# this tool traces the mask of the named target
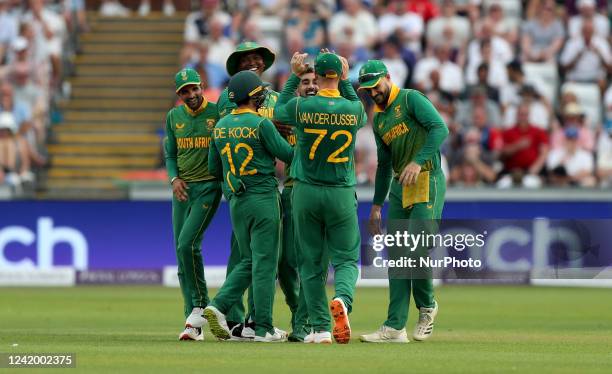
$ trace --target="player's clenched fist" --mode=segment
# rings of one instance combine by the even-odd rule
[[[187,201],[188,199],[187,189],[189,189],[188,184],[187,186],[186,182],[179,178],[175,178],[172,183],[172,186],[173,192],[176,197],[179,201]]]

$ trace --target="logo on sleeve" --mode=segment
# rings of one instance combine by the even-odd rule
[[[213,119],[207,119],[206,122],[207,128],[210,132],[211,131],[214,129],[216,121]]]

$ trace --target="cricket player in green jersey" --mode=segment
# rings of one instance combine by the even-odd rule
[[[378,162],[375,185],[375,192],[370,218],[371,232],[381,234],[381,210],[390,188],[388,220],[409,220],[408,232],[420,233],[423,222],[435,222],[431,230],[437,230],[437,223],[441,218],[446,188],[445,178],[441,169],[439,148],[448,134],[448,128],[431,102],[421,93],[415,90],[399,88],[392,83],[387,68],[381,60],[370,60],[361,68],[359,77],[360,89],[364,89],[375,102],[373,128],[377,146]],[[438,308],[434,295],[431,276],[405,277],[393,277],[390,270],[389,283],[390,300],[387,319],[379,331],[359,337],[363,342],[408,342],[405,326],[407,321],[411,292],[419,311],[419,318],[413,334],[413,339],[421,341],[430,338]]]
[[[329,306],[335,322],[334,337],[337,343],[348,343],[351,333],[348,314],[351,310],[355,285],[358,275],[357,263],[359,255],[360,237],[357,220],[357,204],[355,192],[354,146],[356,133],[365,123],[367,119],[363,106],[353,91],[355,102],[341,97],[339,89],[340,79],[344,81],[348,72],[339,56],[332,53],[320,53],[315,60],[315,71],[319,88],[318,94],[313,97],[296,97],[285,103],[280,99],[275,110],[275,118],[282,123],[293,125],[297,133],[296,153],[291,168],[291,174],[295,181],[292,197],[294,229],[300,252],[300,274],[308,309],[308,314],[313,331],[304,338],[304,343],[331,343],[331,322],[327,306],[325,285],[329,262],[323,260],[329,258],[335,271],[335,295]],[[303,69],[303,65],[290,80],[294,82]]]
[[[283,248],[280,255],[278,270],[278,277],[280,286],[285,296],[286,302],[292,313],[292,328],[296,331],[295,320],[295,314],[297,310],[299,297],[299,279],[296,255],[292,243],[289,230],[283,230]],[[229,57],[226,63],[227,73],[232,76],[241,71],[249,70],[260,76],[271,67],[275,59],[274,53],[267,48],[254,42],[245,42],[238,45],[236,49]],[[253,340],[255,325],[250,317],[245,320],[244,306],[241,298],[227,315],[228,325],[232,332],[232,340],[241,341]],[[263,104],[259,107],[258,112],[262,117],[272,119],[274,108],[278,99],[278,93],[270,89],[264,83],[266,96]],[[288,225],[287,218],[291,215],[290,196],[292,182],[291,177],[285,180],[282,196],[282,202],[284,222]],[[228,89],[226,88],[221,94],[217,105],[220,118],[230,113],[237,105],[228,98]],[[229,274],[240,260],[240,253],[237,246],[234,233],[232,231],[230,257],[228,261],[227,273]],[[249,289],[249,316],[253,313],[252,289]],[[285,134],[290,145],[295,145],[295,135]],[[282,125],[276,124],[278,128]]]
[[[183,69],[175,75],[175,91],[185,104],[170,110],[166,117],[166,137],[164,141],[166,167],[173,191],[172,212],[173,230],[178,266],[178,276],[184,300],[184,311],[186,319],[185,330],[179,336],[179,340],[203,340],[202,327],[204,323],[203,310],[209,303],[202,258],[201,247],[203,234],[218,208],[221,197],[221,182],[208,171],[208,157],[212,132],[218,119],[218,112],[215,104],[206,101],[202,94],[201,80],[197,72],[192,69]]]
[[[285,103],[295,96],[295,93],[302,97],[311,97],[316,96],[319,90],[316,79],[316,75],[313,67],[305,64],[306,54],[295,53],[292,58],[290,63],[293,71],[300,71],[299,75],[292,75],[284,86],[279,98],[279,102]],[[294,233],[291,204],[291,195],[293,182],[290,178],[290,168],[286,167],[286,174],[289,179],[285,183],[282,193],[283,213],[283,253],[295,253],[296,259],[299,255],[298,244],[295,240]],[[297,309],[292,316],[292,331],[288,338],[289,341],[296,342],[303,342],[305,336],[310,332],[311,328],[308,318],[307,306],[303,290],[301,286],[299,296],[299,301]],[[340,90],[341,96],[353,101],[358,99],[348,80],[342,80],[340,83]],[[295,145],[295,136],[293,133],[288,139],[290,144]],[[346,61],[346,67],[348,70],[348,64]],[[322,50],[322,52],[327,52],[327,50]],[[323,261],[328,262],[328,258]]]
[[[230,114],[221,119],[215,129],[209,155],[209,169],[215,174],[220,172],[230,190],[230,212],[233,228],[241,255],[240,261],[229,275],[216,296],[204,311],[212,332],[218,339],[230,339],[230,332],[225,316],[252,283],[256,342],[278,342],[287,340],[287,333],[274,327],[272,323],[272,313],[279,253],[282,239],[282,214],[278,189],[278,181],[275,175],[275,156],[289,164],[293,157],[293,149],[279,133],[271,121],[258,115],[257,110],[265,99],[263,83],[254,72],[242,71],[233,76],[228,84],[229,98],[238,105]]]

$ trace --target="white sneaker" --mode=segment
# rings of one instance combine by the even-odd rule
[[[419,318],[414,330],[413,338],[418,341],[423,341],[429,338],[433,332],[434,324],[434,320],[437,314],[438,310],[438,305],[436,301],[434,301],[434,308],[420,308],[419,314]]]
[[[309,334],[307,334],[304,338],[303,343],[313,343],[314,341],[314,332],[312,329]]]
[[[207,320],[210,327],[211,331],[216,338],[223,340],[228,340],[230,337],[230,332],[224,315],[218,309],[213,306],[207,306],[204,310],[204,316]]]
[[[230,341],[247,342],[252,342],[255,337],[255,333],[252,329],[247,327],[242,323],[234,326],[230,331]]]
[[[173,16],[175,13],[175,8],[173,4],[171,3],[165,3],[163,6],[163,14],[168,17]]]
[[[323,331],[319,332],[312,332],[305,337],[304,339],[304,343],[325,344],[332,344],[332,340],[331,333],[328,331]]]
[[[151,10],[150,4],[145,2],[141,2],[138,11],[139,16],[144,17],[145,17],[149,15]]]
[[[200,328],[186,327],[184,331],[179,335],[179,340],[183,341],[188,340],[199,341],[203,341],[204,337],[203,330]]]
[[[408,343],[409,341],[407,337],[406,330],[405,328],[399,330],[383,325],[380,329],[373,333],[360,336],[360,342],[381,343]]]
[[[264,337],[256,336],[255,336],[254,340],[255,342],[276,343],[283,342],[287,341],[287,336],[288,336],[287,332],[286,332],[275,327],[274,330],[274,334],[270,334],[268,331]]]
[[[200,328],[202,328],[207,321],[206,320],[203,315],[203,309],[201,308],[193,308],[192,312],[187,318],[185,323],[185,327]]]
[[[330,311],[334,321],[333,336],[337,343],[342,344],[348,344],[350,340],[351,336],[351,330],[349,321],[348,317],[348,313],[347,309],[343,300],[339,298],[335,298],[330,304]]]
[[[129,17],[130,13],[129,9],[120,4],[118,1],[113,1],[109,2],[104,2],[100,9],[100,15],[108,17]]]

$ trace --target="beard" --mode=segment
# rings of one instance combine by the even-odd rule
[[[385,104],[387,100],[387,97],[381,93],[377,93],[373,98],[374,102],[378,105],[381,106]]]

